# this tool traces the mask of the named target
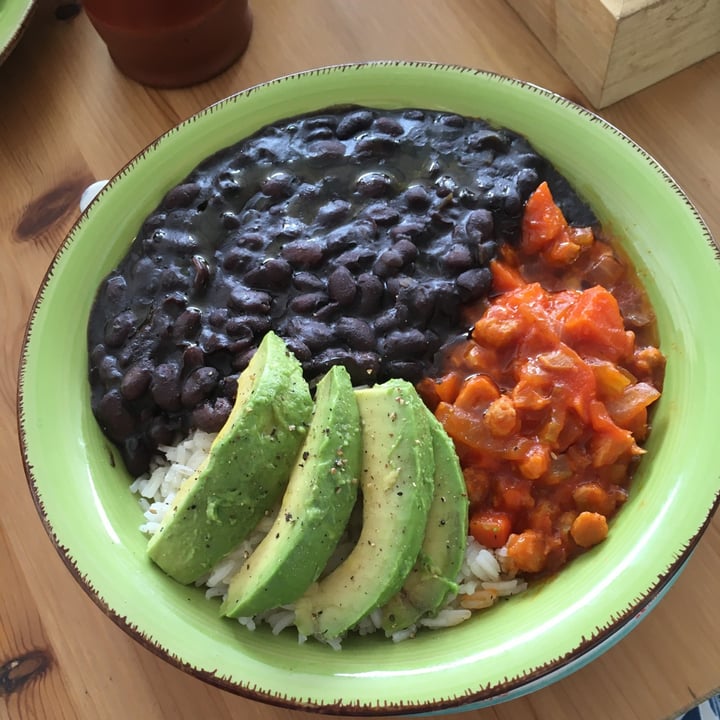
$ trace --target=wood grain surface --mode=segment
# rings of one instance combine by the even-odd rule
[[[192,719],[301,720],[312,715],[259,704],[224,692],[186,675],[139,646],[99,610],[76,583],[49,541],[27,488],[18,447],[16,421],[17,366],[25,324],[38,287],[53,256],[77,217],[80,192],[93,180],[110,177],[148,143],[182,119],[229,94],[274,77],[315,66],[376,59],[408,59],[460,64],[494,71],[536,83],[587,105],[582,95],[511,8],[501,0],[255,0],[255,28],[248,52],[238,64],[210,82],[182,90],[158,91],[139,86],[118,73],[78,5],[40,0],[25,35],[0,69],[0,299],[5,337],[0,349],[0,697],[0,718]],[[655,720],[669,718],[720,688],[720,516],[715,519],[678,581],[656,608],[633,632],[600,658],[564,680],[524,698],[456,717],[480,720]],[[720,238],[720,56],[716,55],[602,111],[602,115],[642,145],[674,176],[703,215],[715,236]]]

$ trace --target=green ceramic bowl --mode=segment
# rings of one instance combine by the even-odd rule
[[[5,60],[19,40],[26,27],[35,8],[35,0],[0,0],[0,64]]]
[[[521,695],[571,672],[625,634],[669,586],[709,522],[720,495],[714,426],[707,422],[720,404],[716,367],[720,344],[712,309],[720,306],[720,265],[710,234],[680,189],[657,163],[623,134],[583,108],[540,88],[488,73],[454,67],[398,63],[379,63],[323,69],[272,81],[216,104],[164,135],[123,169],[81,216],[51,266],[33,309],[23,353],[19,401],[21,442],[31,490],[51,536],[69,568],[101,608],[138,641],[184,670],[240,695],[283,706],[352,715],[437,712],[481,706]],[[217,604],[205,600],[201,591],[175,584],[146,559],[140,511],[116,452],[101,433],[90,410],[85,339],[86,321],[97,285],[122,257],[145,215],[203,158],[274,120],[346,102],[383,107],[426,107],[482,117],[526,135],[574,184],[616,236],[636,266],[657,312],[661,345],[668,358],[665,391],[654,416],[654,428],[628,502],[613,522],[609,538],[551,579],[455,628],[423,634],[397,646],[377,636],[346,640],[340,653],[313,641],[299,646],[292,633],[250,632],[217,616]]]

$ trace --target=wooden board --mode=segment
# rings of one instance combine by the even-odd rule
[[[655,83],[715,53],[720,51],[720,0],[532,0],[507,0],[596,108],[602,108]]]

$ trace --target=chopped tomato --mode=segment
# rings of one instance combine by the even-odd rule
[[[490,510],[482,510],[472,514],[469,521],[469,530],[471,535],[482,545],[486,547],[495,549],[503,547],[506,543],[511,531],[511,522],[510,518],[506,513]]]
[[[648,434],[648,408],[659,398],[665,361],[661,351],[646,342],[638,349],[636,334],[626,329],[620,306],[610,289],[597,285],[582,290],[585,275],[606,278],[630,297],[626,268],[590,228],[570,228],[543,183],[527,201],[520,247],[505,247],[491,266],[496,296],[471,310],[480,316],[466,316],[473,329],[470,337],[448,350],[441,376],[435,380],[421,382],[418,388],[457,447],[470,501],[470,532],[483,545],[494,548],[506,546],[510,563],[522,573],[552,572],[584,548],[598,543],[607,535],[607,522],[627,498],[627,484],[636,458],[644,451],[638,445]],[[645,307],[642,296],[634,305]]]
[[[543,182],[533,193],[528,200],[524,212],[522,228],[522,250],[527,253],[536,253],[548,247],[555,238],[568,226],[561,210],[555,203],[547,183]]]

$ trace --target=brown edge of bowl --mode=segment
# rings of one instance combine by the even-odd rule
[[[662,596],[696,547],[720,505],[720,489],[716,493],[705,519],[674,560],[643,595],[606,625],[597,628],[575,648],[549,662],[522,675],[492,686],[469,689],[464,694],[423,703],[347,704],[339,702],[320,705],[312,701],[271,694],[230,680],[213,672],[196,668],[147,637],[125,617],[115,612],[96,591],[92,584],[76,566],[69,551],[57,537],[47,516],[35,482],[32,464],[28,456],[24,426],[23,390],[25,382],[26,352],[32,326],[46,287],[60,258],[72,242],[75,231],[81,226],[94,200],[77,219],[53,257],[33,302],[23,337],[18,373],[17,414],[18,435],[25,474],[34,504],[45,529],[57,552],[78,583],[103,613],[132,638],[155,655],[184,672],[218,688],[249,699],[283,708],[324,714],[363,717],[376,717],[426,713],[451,710],[461,711],[464,706],[504,701],[504,696],[515,692],[520,698],[524,686],[542,679],[584,656],[609,640]],[[374,61],[322,67],[290,74],[251,87],[227,97],[193,114],[157,138],[137,154],[109,181],[96,198],[100,198],[115,180],[125,175],[166,136],[178,131],[180,127],[216,110],[240,96],[248,95],[265,86],[287,81],[299,76],[351,70],[368,66],[412,66],[469,73],[493,77],[544,95],[555,102],[575,110],[593,122],[601,123],[640,153],[651,166],[662,175],[676,194],[688,207],[703,229],[706,242],[714,251],[716,259],[720,262],[720,250],[698,211],[671,175],[648,153],[624,133],[607,121],[578,103],[534,84],[492,72],[458,65],[408,61]]]
[[[19,41],[25,31],[37,8],[37,0],[30,0],[27,9],[15,31],[11,36],[8,42],[0,53],[0,65],[2,65],[9,56]]]

